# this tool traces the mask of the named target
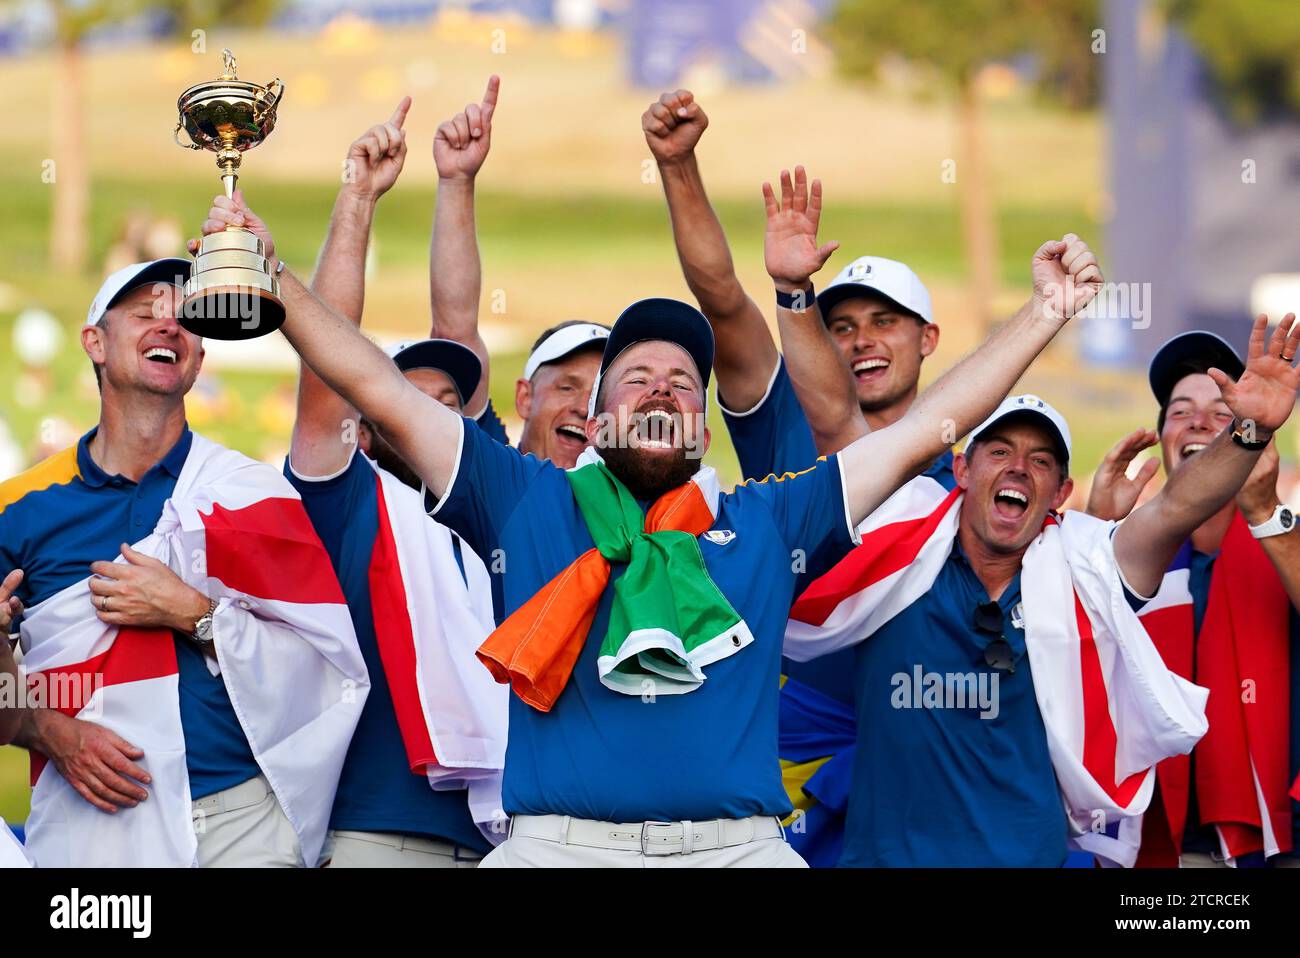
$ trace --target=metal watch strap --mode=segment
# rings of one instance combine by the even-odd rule
[[[218,605],[216,600],[210,598],[208,610],[195,623],[191,635],[196,641],[207,643],[211,641],[211,624]],[[208,638],[200,637],[201,628],[205,620],[208,624]]]

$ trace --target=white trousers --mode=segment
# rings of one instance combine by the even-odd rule
[[[193,802],[193,817],[198,845],[197,853],[199,867],[303,867],[302,850],[298,837],[264,776],[260,774],[245,782]]]
[[[367,832],[348,830],[330,830],[328,842],[327,863],[330,868],[475,868],[483,858],[479,853],[447,842],[392,833]]]

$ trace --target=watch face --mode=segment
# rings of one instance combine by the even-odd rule
[[[1284,529],[1290,529],[1294,523],[1294,514],[1287,508],[1283,508],[1279,514],[1280,521]]]

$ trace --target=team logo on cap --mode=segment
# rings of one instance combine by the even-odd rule
[[[869,275],[872,271],[872,263],[854,263],[850,269],[850,277],[859,278]]]

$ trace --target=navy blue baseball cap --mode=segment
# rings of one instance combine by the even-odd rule
[[[1227,341],[1212,332],[1197,330],[1183,333],[1171,338],[1158,349],[1149,366],[1149,382],[1153,393],[1162,409],[1167,404],[1174,387],[1186,375],[1206,372],[1210,367],[1218,368],[1235,381],[1244,372],[1245,364],[1237,353]]]
[[[622,352],[639,342],[658,340],[670,342],[683,348],[696,364],[706,393],[709,385],[715,350],[713,331],[708,321],[698,309],[684,302],[666,298],[647,298],[632,304],[623,311],[614,324],[605,343],[598,376],[593,386],[589,409],[593,415],[595,399],[603,375]]]
[[[416,341],[405,341],[397,343],[385,350],[403,373],[418,369],[433,369],[443,372],[450,377],[458,392],[463,406],[477,389],[482,376],[482,364],[477,355],[468,347],[455,341],[444,339],[428,339]]]

